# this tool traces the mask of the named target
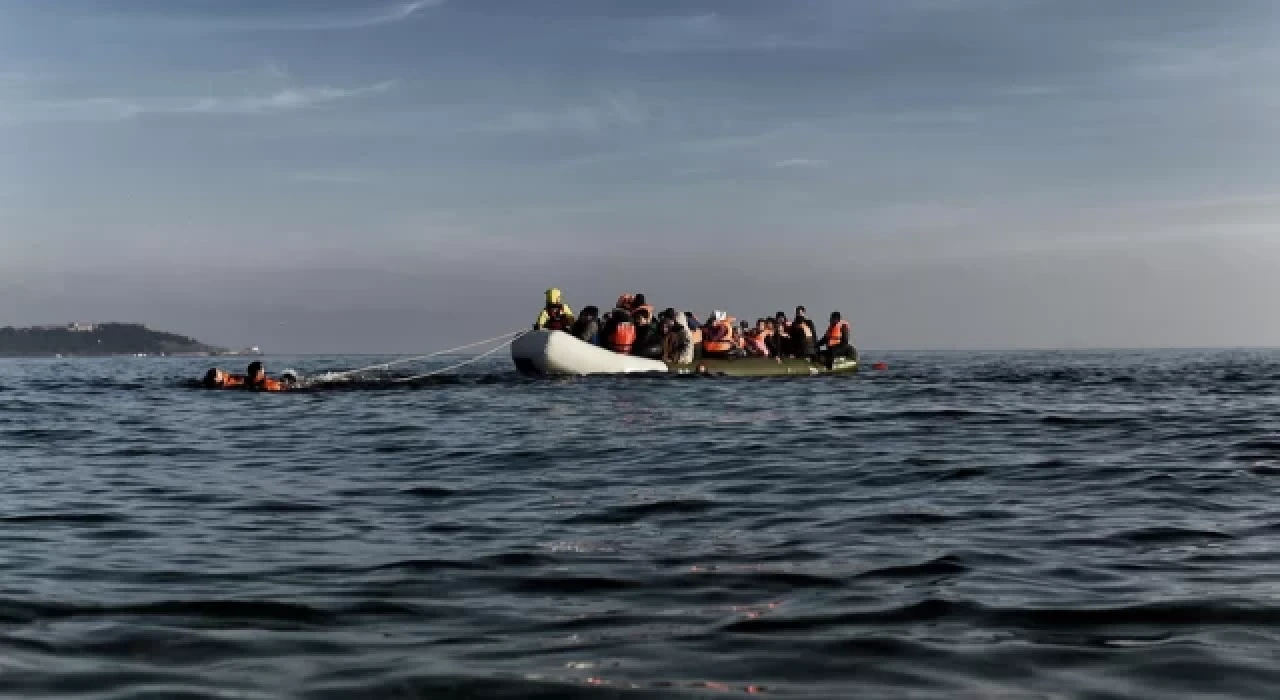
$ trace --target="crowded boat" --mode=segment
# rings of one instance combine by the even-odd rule
[[[797,306],[790,318],[782,310],[771,316],[756,318],[754,324],[738,319],[722,310],[715,310],[703,320],[690,311],[667,308],[659,312],[643,293],[623,293],[608,312],[601,314],[597,306],[585,306],[579,314],[574,313],[557,287],[546,290],[544,305],[532,327],[535,332],[562,332],[583,343],[620,355],[659,361],[669,366],[684,366],[708,360],[770,359],[776,362],[799,360],[821,365],[829,370],[856,362],[858,354],[852,340],[851,323],[837,310],[830,314],[825,332],[820,334],[804,306]]]

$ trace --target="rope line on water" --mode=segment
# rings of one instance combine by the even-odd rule
[[[439,369],[419,375],[403,378],[393,380],[400,383],[407,383],[427,378],[455,370],[480,361],[507,347],[517,338],[529,331],[521,331],[516,336],[509,339],[505,342],[481,354],[469,359],[444,368]]]
[[[445,350],[438,351],[424,355],[407,358],[347,371],[327,373],[317,378],[323,381],[336,381],[352,376],[379,369],[385,370],[395,366],[415,362],[488,344],[503,340],[508,341],[480,357],[486,357],[493,352],[504,347],[517,337],[528,332],[524,330],[507,333],[484,340]]]

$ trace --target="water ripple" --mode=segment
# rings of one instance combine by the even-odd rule
[[[37,698],[144,698],[701,697],[726,694],[789,697],[994,698],[1270,698],[1280,684],[1277,532],[1280,524],[1280,353],[1269,351],[888,354],[889,371],[832,381],[683,378],[527,380],[499,362],[454,376],[405,383],[377,377],[274,396],[197,390],[203,360],[165,359],[0,363],[0,546],[0,694]],[[366,358],[267,358],[309,374],[369,363]]]

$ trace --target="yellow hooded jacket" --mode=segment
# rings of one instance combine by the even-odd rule
[[[562,308],[562,314],[566,319],[566,323],[573,323],[575,319],[572,311],[568,305],[563,303],[560,290],[556,288],[551,288],[546,291],[546,304],[540,313],[535,324],[535,329],[543,329],[550,319],[550,316],[546,307],[556,304],[560,304]]]

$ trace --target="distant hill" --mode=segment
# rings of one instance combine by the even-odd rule
[[[105,323],[101,324],[74,324],[28,328],[0,327],[0,356],[16,357],[67,356],[152,355],[196,355],[227,354],[226,350],[206,345],[194,339],[176,334],[154,331],[141,324],[125,323]]]

